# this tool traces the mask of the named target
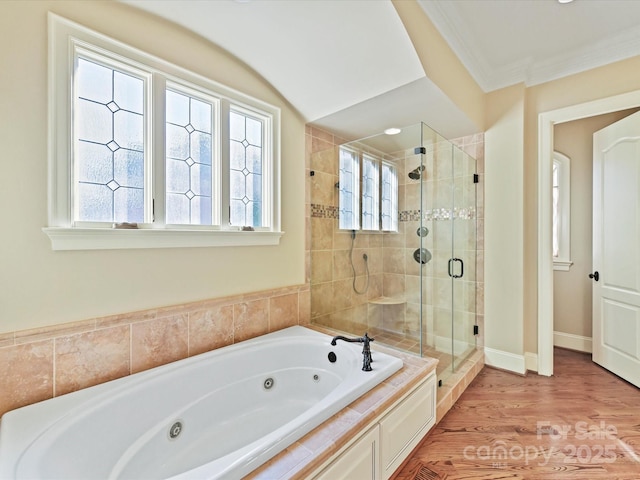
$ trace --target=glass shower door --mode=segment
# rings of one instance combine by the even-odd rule
[[[422,135],[426,170],[422,186],[422,217],[425,227],[430,231],[426,239],[426,247],[432,254],[432,260],[422,268],[423,291],[423,354],[439,359],[437,370],[438,379],[444,383],[453,370],[453,331],[452,327],[454,294],[450,273],[453,245],[453,224],[452,217],[454,184],[452,146],[449,141],[424,125]]]
[[[454,371],[475,348],[476,298],[476,187],[475,179],[476,161],[457,146],[452,146],[452,174],[453,178],[451,218],[452,224],[452,254],[448,270],[451,279],[452,297],[451,309],[452,313],[452,371]]]

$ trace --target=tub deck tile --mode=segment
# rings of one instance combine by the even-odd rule
[[[393,375],[342,410],[250,474],[244,479],[257,480],[278,480],[283,479],[306,480],[333,455],[346,445],[353,436],[359,433],[380,416],[411,388],[435,370],[438,360],[430,358],[422,358],[389,348],[378,345],[372,347],[372,352],[379,351],[403,359],[403,367]],[[330,335],[336,334],[328,329],[312,326],[310,327]]]

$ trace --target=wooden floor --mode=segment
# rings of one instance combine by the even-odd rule
[[[640,480],[640,390],[593,363],[590,355],[559,349],[555,349],[554,377],[544,377],[533,374],[524,377],[485,367],[439,424],[433,429],[394,480],[515,479],[538,480],[575,479],[586,480],[613,479]]]

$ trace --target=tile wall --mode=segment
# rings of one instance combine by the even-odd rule
[[[191,356],[294,325],[309,323],[310,292],[307,284],[174,306],[116,315],[36,329],[0,334],[0,415],[10,410]]]

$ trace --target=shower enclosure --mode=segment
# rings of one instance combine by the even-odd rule
[[[310,166],[311,200],[311,322],[361,337],[366,331],[377,342],[420,355],[439,358],[438,377],[443,382],[475,349],[477,284],[476,279],[476,160],[422,123],[404,128],[395,135],[382,134],[334,146],[312,153]]]

